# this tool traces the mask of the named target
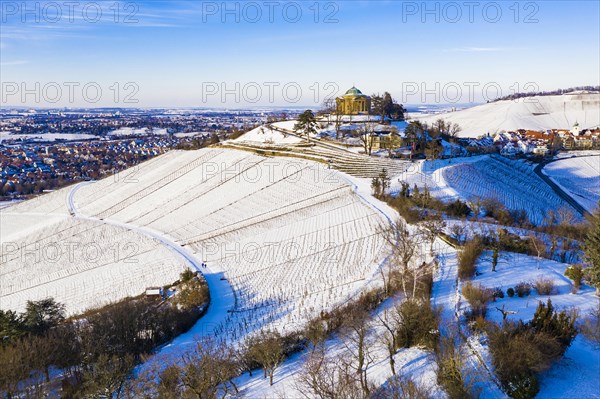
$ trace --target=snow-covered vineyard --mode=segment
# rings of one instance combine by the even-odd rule
[[[570,206],[527,163],[488,155],[444,160],[411,162],[363,155],[329,145],[307,145],[302,139],[275,131],[266,134],[257,128],[234,142],[197,151],[173,151],[100,181],[81,183],[1,210],[2,248],[0,308],[22,310],[26,301],[52,297],[65,304],[71,314],[121,298],[141,294],[147,287],[171,284],[187,266],[195,267],[206,276],[211,295],[210,309],[192,329],[165,346],[143,368],[157,361],[167,363],[195,346],[195,339],[202,335],[214,336],[236,345],[265,327],[285,333],[299,330],[320,314],[381,283],[381,271],[391,252],[383,231],[399,214],[371,195],[371,179],[385,169],[389,174],[392,193],[398,193],[403,183],[428,189],[432,195],[444,201],[496,199],[510,210],[524,210],[533,224],[543,223],[548,210]],[[556,289],[551,298],[559,309],[575,308],[587,313],[595,305],[593,288],[587,287],[572,295],[572,282],[563,275],[568,264],[503,251],[496,273],[489,273],[490,253],[482,254],[473,281],[491,289],[506,290],[521,281],[531,282],[542,275],[552,281]],[[461,290],[465,284],[458,278],[458,249],[438,237],[432,246],[438,266],[433,278],[432,304],[441,307],[441,323],[460,326],[469,307]],[[580,336],[556,367],[541,375],[541,398],[554,398],[553,392],[564,392],[567,382],[588,397],[595,396],[596,386],[588,381],[600,368],[598,353]],[[247,397],[298,397],[299,378],[308,354],[302,351],[283,361],[272,386],[262,375],[242,374],[235,382]],[[448,397],[436,380],[436,358],[430,349],[413,347],[398,350],[393,357],[399,373],[426,388],[433,399]],[[588,182],[599,179],[594,156],[552,162],[544,169],[565,191],[591,199],[597,194]],[[466,333],[465,370],[484,374],[478,384],[484,398],[506,398],[493,371],[488,344],[480,335]],[[372,315],[367,376],[378,386],[385,386],[391,378],[386,351],[380,342],[385,330],[376,322],[404,299],[400,296],[386,300]],[[493,305],[513,310],[509,319],[529,321],[538,303],[548,297],[537,293],[525,298],[503,298]],[[466,236],[482,231],[494,232],[502,226],[491,223],[448,218],[445,233],[452,235],[451,225],[462,224]],[[330,356],[343,356],[351,345],[345,337],[333,333],[323,344]],[[433,262],[433,254],[423,248],[416,250],[411,267]],[[500,322],[502,315],[491,308],[488,319]],[[531,232],[509,227],[510,231],[524,238]],[[410,225],[410,234],[417,234],[418,225]]]
[[[73,259],[65,258],[28,263],[17,253],[7,258],[2,277],[9,290],[2,298],[2,307],[21,309],[25,300],[53,295],[73,312],[97,304],[104,298],[112,300],[142,292],[146,286],[161,285],[174,281],[185,264],[184,260],[138,232],[104,222],[134,226],[163,235],[184,246],[216,273],[224,272],[235,292],[235,307],[230,314],[233,337],[245,334],[270,322],[291,329],[363,288],[385,257],[383,240],[376,231],[386,220],[380,212],[363,201],[336,172],[316,163],[297,159],[266,158],[241,151],[221,149],[210,149],[188,152],[171,152],[118,175],[90,184],[58,191],[41,199],[23,203],[3,214],[3,224],[34,213],[60,215],[60,221],[31,232],[18,244],[22,247],[73,242],[84,251],[94,243],[101,255],[95,264],[76,261],[86,254],[76,252]],[[121,252],[133,251],[134,265],[126,259],[113,260],[113,248],[123,247]],[[75,211],[80,217],[74,219],[67,215]],[[78,284],[86,289],[74,290]],[[37,277],[23,280],[24,275]]]
[[[521,129],[544,130],[556,128],[569,129],[576,121],[586,128],[597,128],[600,124],[600,114],[597,110],[600,106],[600,93],[575,92],[562,95],[528,97],[515,100],[505,100],[493,102],[453,112],[419,116],[422,121],[432,123],[439,118],[458,124],[464,128],[459,134],[464,137],[474,137],[488,132],[492,134],[513,129]]]
[[[421,189],[427,186],[431,194],[445,201],[449,201],[458,198],[464,201],[473,202],[489,199],[495,199],[512,211],[524,210],[531,222],[537,224],[544,223],[548,209],[568,209],[576,216],[576,212],[545,183],[534,171],[532,166],[522,162],[510,160],[503,157],[486,155],[476,157],[447,160],[429,161],[414,164],[404,173],[392,180],[392,191],[399,191],[401,182],[407,182],[411,187],[416,184]]]
[[[3,243],[2,266],[0,270],[2,285],[0,300],[3,309],[23,311],[28,300],[40,300],[51,297],[66,305],[69,314],[78,314],[92,307],[101,306],[120,298],[139,295],[146,287],[167,285],[176,280],[185,266],[184,262],[156,241],[123,228],[88,220],[68,218],[42,227],[29,232],[26,237]],[[12,219],[16,223],[27,223],[19,214],[2,214],[3,221]],[[44,218],[41,212],[36,218]]]
[[[547,175],[567,192],[579,203],[591,213],[597,207],[600,200],[600,154],[592,154],[589,156],[576,156],[563,159],[551,163],[544,167],[543,173]]]

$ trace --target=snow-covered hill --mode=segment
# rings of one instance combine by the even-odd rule
[[[124,228],[95,221],[68,217],[54,217],[39,213],[22,214],[12,211],[1,214],[2,236],[2,258],[0,270],[1,289],[0,294],[0,310],[24,311],[28,300],[36,301],[51,297],[64,304],[68,314],[77,314],[92,307],[104,305],[112,301],[141,294],[147,287],[167,285],[175,281],[186,266],[185,262],[155,240]],[[4,236],[5,229],[19,232],[10,236]]]
[[[579,203],[591,213],[598,207],[598,201],[600,201],[600,151],[595,155],[580,157],[568,158],[553,162],[544,167],[543,172],[567,192]]]
[[[27,249],[35,252],[37,243],[42,243],[42,250],[58,243],[75,242],[80,250],[97,249],[102,253],[99,263],[110,274],[94,274],[95,267],[79,260],[85,253],[77,253],[75,258],[63,257],[55,261],[33,260],[16,252],[10,259],[9,267],[2,266],[3,286],[12,287],[0,300],[2,308],[20,308],[6,294],[24,299],[36,299],[50,293],[73,309],[72,293],[79,286],[83,296],[90,284],[99,286],[87,299],[78,296],[77,311],[88,305],[96,305],[98,297],[107,296],[112,300],[142,292],[146,286],[166,284],[175,280],[185,262],[140,232],[150,231],[177,243],[208,264],[208,272],[223,274],[235,291],[235,305],[222,328],[224,336],[238,338],[266,324],[278,323],[282,330],[291,329],[362,289],[375,274],[376,268],[385,259],[385,241],[376,230],[387,221],[385,215],[358,195],[348,178],[320,163],[290,158],[272,158],[230,149],[205,149],[196,151],[172,151],[113,177],[75,188],[67,188],[9,208],[2,215],[2,226],[15,228],[10,240],[18,238]],[[112,260],[112,248],[130,243],[143,255],[134,268]],[[45,223],[43,215],[54,215],[52,222]],[[75,208],[79,217],[70,216]]]
[[[432,123],[440,118],[450,122],[459,124],[462,129],[458,136],[465,137],[476,137],[488,133],[493,134],[503,130],[507,131],[519,129],[540,130],[557,129],[570,129],[577,121],[581,128],[597,128],[600,124],[600,93],[572,93],[563,95],[527,97],[516,100],[505,100],[486,104],[458,111],[417,117],[421,121]]]

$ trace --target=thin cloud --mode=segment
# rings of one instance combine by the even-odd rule
[[[15,60],[13,61],[0,62],[0,66],[2,67],[11,66],[15,66],[27,64],[30,62],[23,60]]]
[[[499,52],[508,50],[507,48],[497,47],[460,47],[458,48],[453,48],[442,50],[445,52],[469,52],[473,53],[482,52]]]

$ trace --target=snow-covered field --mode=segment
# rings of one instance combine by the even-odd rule
[[[566,158],[550,163],[544,167],[543,172],[548,176],[566,192],[570,194],[577,202],[590,212],[597,208],[600,200],[600,152],[596,152],[596,154],[583,157]]]
[[[564,95],[527,97],[516,100],[507,100],[489,103],[463,110],[420,117],[415,118],[425,122],[432,123],[441,118],[453,123],[457,123],[462,127],[459,137],[477,137],[488,133],[493,134],[503,130],[507,131],[519,129],[542,130],[555,129],[570,129],[577,121],[582,128],[597,128],[600,124],[600,93],[580,94],[573,93]]]
[[[87,134],[63,133],[55,133],[33,134],[14,134],[10,132],[2,131],[0,134],[0,142],[7,140],[29,140],[49,142],[59,140],[73,141],[80,140],[85,140],[94,139],[98,136]]]
[[[250,131],[237,138],[234,142],[250,142],[264,144],[296,144],[302,142],[302,139],[295,136],[285,135],[278,131],[265,126],[261,126]],[[284,122],[274,123],[275,126],[284,128],[289,130],[293,130],[293,121],[289,123]]]

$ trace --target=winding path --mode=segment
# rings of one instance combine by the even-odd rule
[[[457,328],[457,332],[464,340],[465,346],[472,356],[466,359],[472,370],[480,370],[483,374],[478,377],[478,386],[483,389],[482,397],[494,399],[507,399],[495,375],[483,359],[482,355],[476,346],[471,342],[474,338],[470,333],[467,327],[462,323],[459,311],[461,298],[459,289],[457,249],[453,245],[438,237],[441,250],[439,256],[440,264],[437,274],[434,278],[432,290],[432,305],[441,307],[441,317],[440,330],[447,335],[450,329]]]
[[[534,172],[545,182],[553,189],[558,196],[574,208],[580,214],[585,217],[590,215],[590,213],[570,195],[554,182],[550,177],[543,173],[543,168],[550,163],[560,161],[569,158],[559,158],[541,162],[534,168]],[[574,156],[579,157],[600,156],[600,155],[584,155],[580,156]]]
[[[83,215],[78,211],[75,199],[75,195],[79,189],[95,182],[83,182],[72,187],[67,198],[67,207],[72,217],[85,220],[99,221],[108,225],[121,227],[158,241],[164,246],[187,262],[193,268],[202,273],[208,285],[211,299],[207,311],[199,321],[187,332],[178,336],[158,350],[157,356],[161,357],[177,355],[194,345],[197,337],[212,336],[216,333],[216,329],[223,325],[227,317],[229,311],[233,309],[235,304],[235,298],[232,287],[224,276],[224,272],[217,272],[208,267],[202,267],[202,260],[167,236],[160,232],[147,228],[125,223]]]

